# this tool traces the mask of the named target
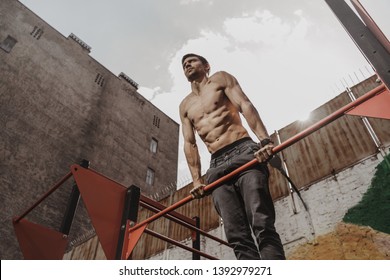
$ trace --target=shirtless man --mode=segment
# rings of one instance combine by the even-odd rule
[[[209,184],[255,158],[260,162],[212,191],[213,201],[216,209],[223,220],[227,240],[233,247],[237,259],[285,259],[283,247],[279,236],[275,229],[275,210],[268,186],[268,178],[269,174],[266,161],[272,156],[273,144],[257,111],[242,90],[237,80],[231,75],[225,72],[218,72],[209,77],[210,65],[204,57],[196,54],[188,54],[183,57],[182,62],[184,73],[191,85],[191,93],[184,98],[180,105],[180,115],[184,140],[184,151],[193,181],[194,189],[190,192],[196,199],[205,195],[203,188]],[[206,174],[206,182],[202,182],[200,157],[195,136],[195,132],[199,135],[211,154],[210,167]],[[253,141],[242,124],[240,114],[244,116],[249,126],[260,141],[260,145]]]

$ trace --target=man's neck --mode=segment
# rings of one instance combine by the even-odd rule
[[[208,77],[206,76],[204,76],[198,79],[194,79],[196,80],[191,81],[191,88],[193,93],[197,95],[200,95],[200,92],[203,87],[207,82],[208,81]]]

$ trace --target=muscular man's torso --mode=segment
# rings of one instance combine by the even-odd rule
[[[196,94],[193,92],[188,95],[184,101],[185,110],[186,114],[185,117],[188,118],[200,137],[206,145],[210,153],[213,153],[227,145],[232,143],[244,137],[249,137],[247,130],[243,127],[238,110],[230,101],[225,94],[224,89],[217,80],[219,73],[210,77],[205,85],[202,86]]]

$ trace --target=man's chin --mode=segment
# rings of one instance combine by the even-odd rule
[[[191,82],[197,79],[197,77],[196,73],[192,74],[191,74],[187,76],[187,80],[190,82]]]

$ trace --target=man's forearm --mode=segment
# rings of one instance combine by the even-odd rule
[[[197,183],[199,184],[202,183],[201,176],[201,164],[199,152],[196,144],[186,143],[184,145],[184,150],[187,162],[194,184]]]
[[[264,124],[261,119],[259,114],[255,107],[250,103],[248,103],[242,108],[242,112],[249,126],[253,132],[254,132],[258,139],[260,141],[266,138],[269,138],[269,135]]]

